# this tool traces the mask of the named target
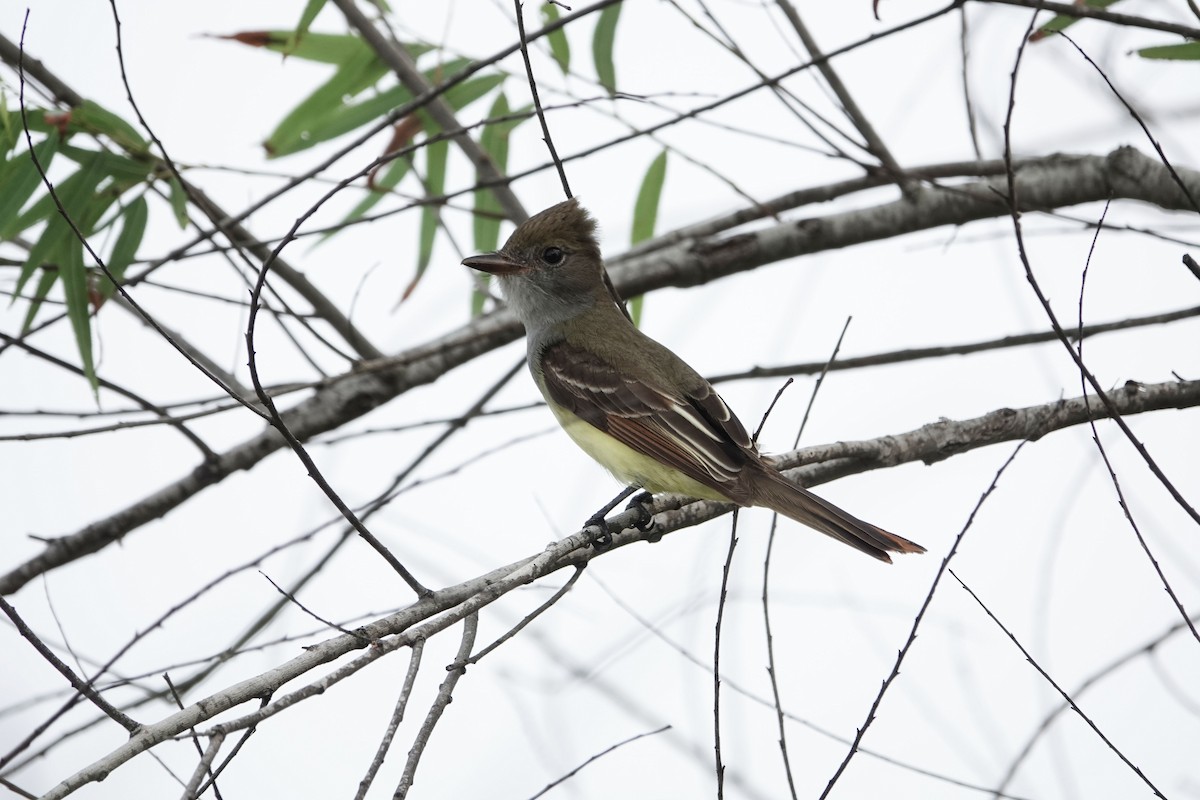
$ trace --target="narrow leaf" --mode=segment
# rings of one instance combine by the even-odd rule
[[[617,23],[623,5],[619,3],[608,7],[601,11],[593,36],[593,58],[599,82],[611,94],[616,93],[616,80],[613,53]]]
[[[107,263],[109,271],[116,280],[120,283],[128,266],[133,260],[145,234],[148,217],[148,205],[144,195],[138,197],[126,207],[122,216],[124,220],[121,231],[115,242]],[[115,290],[114,284],[101,274],[99,287],[101,295],[106,298],[111,297]]]
[[[58,277],[57,270],[45,270],[39,279],[34,293],[30,299],[29,306],[20,332],[23,336],[31,330],[37,314],[50,290],[56,282]],[[16,296],[14,292],[14,301]]]
[[[320,86],[287,114],[268,138],[264,145],[270,158],[305,149],[313,127],[324,122],[345,107],[345,98],[355,96],[376,83],[386,72],[386,67],[371,51],[361,51],[352,54],[325,83]]]
[[[186,229],[189,222],[188,213],[188,197],[186,192],[178,179],[172,175],[168,180],[170,190],[169,195],[170,202],[174,216],[181,229]]]
[[[299,151],[344,134],[382,117],[394,108],[411,100],[411,95],[405,87],[397,85],[360,103],[345,105],[313,124],[303,137],[286,143],[271,154],[276,157]]]
[[[404,291],[397,305],[405,300],[412,294],[431,261],[435,239],[439,224],[440,205],[424,205],[422,210],[416,271]],[[448,140],[441,140],[429,144],[424,150],[426,161],[426,172],[425,181],[427,198],[444,194],[446,167],[449,145]]]
[[[460,110],[476,100],[486,95],[503,82],[506,76],[502,75],[486,75],[464,81],[448,90],[444,95],[445,100],[454,110]]]
[[[570,62],[570,48],[564,28],[560,28],[547,35],[548,42],[552,56],[558,64],[564,75],[568,74]],[[554,3],[547,2],[541,6],[541,17],[544,26],[554,23],[561,17],[557,7]]]
[[[64,210],[86,235],[87,229],[85,219],[89,214],[89,207],[95,197],[95,189],[105,176],[94,161],[61,182],[55,189]],[[58,250],[65,243],[73,243],[81,247],[75,234],[58,209],[54,207],[54,212],[38,240],[30,250],[17,282],[15,293],[19,293],[32,274],[51,258],[51,254],[57,254],[60,259],[65,255]],[[81,253],[79,257],[82,265]]]
[[[1032,33],[1029,37],[1030,41],[1039,41],[1054,33],[1061,31],[1075,24],[1084,18],[1067,15],[1058,15]],[[1092,8],[1102,9],[1114,4],[1120,0],[1087,0],[1082,4]]]
[[[89,132],[104,134],[127,151],[141,153],[148,151],[148,143],[132,125],[121,117],[90,100],[86,100],[73,109],[71,121]]]
[[[667,152],[665,148],[650,164],[644,176],[636,200],[632,227],[631,244],[635,245],[652,237],[655,231],[658,210],[666,174]]]
[[[24,151],[0,167],[0,187],[4,187],[0,194],[0,239],[9,239],[24,229],[16,226],[19,211],[41,183],[41,177],[28,151]],[[59,146],[59,137],[56,132],[34,146],[34,152],[43,169],[47,169]]]
[[[341,221],[339,228],[362,218],[399,183],[409,171],[411,164],[410,160],[404,156],[392,161],[383,172],[381,177],[376,179],[372,188]],[[335,234],[337,230],[327,232],[320,238],[321,242]]]
[[[631,231],[631,244],[635,245],[652,237],[656,228],[657,216],[666,175],[667,153],[665,148],[650,164],[644,176],[636,199]],[[630,300],[630,314],[635,325],[639,326],[644,306],[644,296],[640,295]]]
[[[639,295],[632,298],[628,301],[628,307],[633,324],[639,328],[644,308],[645,295]]]
[[[308,0],[304,8],[298,25],[289,38],[285,48],[285,54],[289,54],[294,51],[301,39],[306,37],[313,21],[325,4],[327,0]]]
[[[502,209],[492,189],[481,189],[474,192],[474,248],[476,252],[487,252],[497,250],[499,243],[499,233],[502,216]],[[488,155],[500,174],[504,174],[507,166],[511,126],[504,123],[493,123],[485,127],[480,137],[480,148]],[[505,94],[501,91],[488,112],[488,118],[505,117],[510,110]],[[481,177],[477,171],[477,182]]]
[[[215,36],[211,38],[233,41],[249,46],[262,48],[304,60],[339,65],[344,63],[354,54],[370,52],[370,46],[359,36],[344,34],[332,34],[307,32],[303,37],[295,37],[295,31],[279,30],[257,30]]]
[[[64,247],[63,257],[59,263],[68,316],[74,333],[84,372],[95,394],[98,390],[98,383],[94,368],[90,320],[90,307],[86,271],[84,267],[82,253],[82,245],[77,239]]]
[[[60,153],[83,166],[96,162],[98,168],[104,173],[111,176],[120,184],[125,187],[144,181],[149,175],[153,165],[150,160],[135,160],[110,151],[85,149],[63,144]]]
[[[6,155],[14,149],[21,137],[22,131],[21,126],[17,124],[7,105],[8,99],[1,86],[0,89],[0,155]],[[0,186],[5,185],[0,180]]]
[[[1193,41],[1178,44],[1150,47],[1137,50],[1138,54],[1144,58],[1153,59],[1176,60],[1200,60],[1200,42]]]
[[[339,65],[346,63],[353,55],[371,53],[371,48],[359,35],[316,33],[306,30],[291,47],[295,32],[286,30],[259,30],[212,37],[237,42],[249,46],[262,48],[304,60]],[[414,59],[431,50],[433,46],[413,43],[403,45]]]

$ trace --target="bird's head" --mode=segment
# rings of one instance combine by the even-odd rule
[[[499,251],[465,258],[462,264],[497,276],[509,304],[527,327],[540,322],[551,322],[578,313],[608,296],[603,282],[602,259],[595,233],[596,223],[576,199],[572,198],[540,212],[519,225]]]

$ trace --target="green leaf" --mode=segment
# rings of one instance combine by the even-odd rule
[[[87,276],[82,257],[82,245],[76,240],[73,245],[66,246],[58,267],[62,280],[68,316],[74,333],[84,372],[94,392],[98,392],[98,382],[94,367],[90,321],[90,307],[87,283]]]
[[[474,192],[473,238],[476,251],[483,252],[496,250],[499,245],[499,231],[504,214],[503,209],[492,189],[481,189]],[[480,136],[480,147],[490,158],[500,174],[507,172],[510,133],[529,117],[517,117],[487,124]],[[506,97],[502,91],[489,109],[488,118],[498,118],[512,114]],[[487,293],[478,288],[472,292],[471,305],[471,316],[479,315],[487,298]],[[488,279],[486,275],[481,275],[479,285],[485,286]],[[475,180],[480,181],[482,177],[477,171]],[[527,106],[517,110],[526,110],[531,107]]]
[[[558,64],[564,75],[568,74],[570,61],[570,49],[564,28],[559,28],[546,36],[552,56]],[[560,16],[557,5],[547,2],[540,8],[543,27],[559,20]]]
[[[662,190],[665,181],[668,152],[664,149],[650,164],[644,176],[636,199],[631,231],[631,244],[635,245],[652,237],[655,231]],[[631,317],[635,325],[640,325],[644,304],[644,296],[640,295],[629,300],[629,308]]]
[[[63,144],[60,153],[83,166],[95,161],[102,172],[113,177],[117,182],[125,188],[145,180],[150,174],[153,164],[148,160],[135,160],[112,152],[85,149]]]
[[[478,273],[474,275],[476,283],[472,292],[469,312],[472,318],[482,315],[484,305],[488,297],[486,289],[490,281],[491,276],[485,273]]]
[[[277,128],[265,145],[271,157],[279,157],[298,152],[351,131],[376,120],[413,98],[404,86],[396,85],[358,103],[347,103],[345,99],[376,83],[387,70],[375,59],[363,75],[371,78],[367,86],[357,86],[349,70],[336,82],[332,79],[294,109]],[[488,93],[506,78],[502,75],[487,75],[465,81],[449,89],[443,96],[452,109],[458,110]],[[465,69],[472,63],[469,59],[457,58],[425,71],[424,75],[431,84],[442,82]],[[341,70],[333,77],[339,78]]]
[[[667,152],[665,148],[650,164],[644,176],[636,200],[632,225],[631,245],[635,245],[652,237],[656,226],[657,215],[666,173],[667,159]]]
[[[411,100],[411,95],[405,87],[397,85],[360,103],[343,106],[312,126],[303,139],[297,140],[284,149],[273,153],[274,158],[302,150],[346,133],[382,117],[393,109]]]
[[[474,246],[476,252],[488,252],[498,249],[500,224],[503,216],[501,206],[492,189],[481,189],[474,193],[474,216],[473,220]],[[488,124],[480,135],[480,147],[488,155],[500,174],[506,172],[509,149],[509,135],[514,125],[505,122]],[[510,110],[506,96],[501,91],[489,110],[488,117],[493,118],[507,116]],[[476,181],[482,177],[477,171]]]
[[[310,146],[307,142],[311,129],[343,109],[346,104],[346,98],[355,96],[376,83],[387,71],[386,67],[371,51],[360,51],[350,55],[346,62],[341,65],[330,79],[316,89],[290,112],[284,118],[268,138],[264,145],[270,157],[296,152]]]
[[[640,324],[644,308],[645,295],[639,295],[628,300],[628,308],[631,319],[635,327],[640,327]]]
[[[29,306],[21,330],[22,336],[31,330],[37,314],[49,292],[57,280],[58,274],[56,270],[46,270],[41,275],[34,293],[30,299]],[[14,291],[14,301],[16,295]]]
[[[17,226],[19,211],[41,183],[41,177],[28,151],[24,151],[0,166],[0,187],[4,187],[0,194],[0,239],[10,239],[25,228]],[[60,138],[55,132],[34,146],[34,152],[43,169],[48,169],[51,161],[59,148]]]
[[[375,179],[374,186],[340,223],[339,228],[362,218],[399,183],[410,170],[411,162],[408,157],[400,157],[393,160],[383,172],[382,177]],[[334,230],[325,233],[319,241],[323,241],[339,231]]]
[[[476,100],[484,96],[504,82],[506,75],[487,75],[468,79],[446,91],[443,96],[447,104],[455,110],[460,110]]]
[[[144,195],[138,197],[125,208],[123,213],[124,223],[114,245],[107,264],[109,272],[117,282],[121,281],[127,268],[136,256],[136,252],[142,241],[146,229],[148,217],[148,205]],[[115,290],[114,284],[105,276],[100,281],[100,292],[105,297],[111,297]]]
[[[172,175],[168,178],[168,182],[170,189],[169,196],[170,202],[175,218],[181,229],[186,229],[189,222],[188,213],[188,196],[182,185],[177,178]]]
[[[307,32],[298,36],[298,31],[276,30],[270,31],[250,32],[224,37],[303,60],[339,65],[346,63],[353,56],[371,52],[369,45],[359,36],[346,34],[334,34]]]
[[[43,195],[28,208],[14,219],[8,220],[0,231],[0,239],[10,238],[36,224],[49,218],[55,209],[52,197],[47,193]]]
[[[439,222],[440,205],[424,205],[422,209],[416,272],[400,298],[401,303],[411,295],[430,263]],[[426,172],[425,181],[427,198],[444,194],[447,158],[449,149],[448,139],[429,143],[424,149],[426,161]]]
[[[1137,50],[1138,54],[1144,58],[1153,59],[1176,60],[1200,60],[1200,42],[1193,41],[1178,44],[1150,47]]]
[[[1037,41],[1065,29],[1078,22],[1084,18],[1068,15],[1057,15],[1030,36],[1030,41]],[[1114,4],[1120,0],[1088,0],[1083,4],[1091,8],[1102,9]]]
[[[303,10],[298,26],[289,37],[285,47],[285,54],[290,54],[295,50],[300,39],[305,38],[315,18],[325,5],[326,0],[308,0]]]
[[[599,82],[611,94],[615,94],[616,90],[615,68],[613,58],[613,51],[615,40],[616,27],[623,4],[619,3],[608,7],[601,11],[593,36],[592,48],[594,62]]]
[[[322,63],[342,65],[354,56],[373,52],[370,46],[358,35],[317,33],[304,30],[298,37],[296,31],[276,30],[249,32],[222,37],[283,54],[287,56]],[[428,45],[411,43],[403,45],[414,59],[433,49]],[[293,47],[292,40],[296,39]]]
[[[104,134],[121,147],[130,152],[141,153],[148,152],[149,144],[132,125],[119,116],[90,100],[85,100],[71,111],[71,122],[92,133]]]
[[[6,155],[14,149],[22,136],[22,129],[8,109],[7,96],[0,86],[0,155]],[[5,185],[0,180],[0,186]]]
[[[31,249],[18,280],[15,294],[19,294],[25,283],[34,272],[48,263],[57,264],[57,275],[47,268],[39,281],[38,290],[26,319],[30,324],[55,278],[61,277],[68,314],[74,333],[84,372],[95,393],[98,387],[93,360],[86,270],[83,264],[83,245],[63,214],[68,215],[82,234],[87,235],[106,207],[114,201],[112,193],[96,194],[96,189],[106,176],[98,159],[90,161],[75,173],[59,184],[56,191],[61,207],[50,219],[41,236]]]
[[[79,260],[82,265],[81,245],[71,227],[48,195],[45,199],[50,200],[54,212],[38,240],[30,250],[17,282],[15,293],[19,293],[34,272],[55,255],[61,260],[68,255],[60,251],[64,247],[80,250]],[[105,177],[97,162],[93,162],[79,170],[58,185],[56,191],[62,207],[84,234],[88,233],[87,219],[90,215],[93,222],[100,214],[92,214],[89,208],[93,203],[97,186]]]

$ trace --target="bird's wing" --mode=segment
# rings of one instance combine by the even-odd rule
[[[554,402],[634,450],[674,468],[694,480],[736,500],[744,500],[738,475],[749,460],[756,459],[744,427],[712,387],[701,379],[688,393],[673,391],[661,385],[628,378],[603,359],[564,341],[545,347],[540,356],[545,389]]]

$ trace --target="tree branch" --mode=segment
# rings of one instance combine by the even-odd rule
[[[795,256],[891,238],[900,234],[1009,215],[1006,181],[1001,177],[920,191],[911,198],[848,212],[782,223],[756,231],[723,238],[688,240],[649,254],[611,259],[608,264],[621,296],[632,296],[668,286],[695,286]],[[445,373],[520,337],[521,327],[506,310],[474,321],[440,338],[393,356],[364,364],[357,369],[334,378],[281,416],[301,442],[357,419],[414,387],[431,383]],[[1106,156],[1057,156],[1018,166],[1015,179],[1022,210],[1043,210],[1116,197],[1143,201],[1168,209],[1188,209],[1187,199],[1162,165],[1131,148],[1121,148]],[[243,469],[249,469],[284,444],[275,430],[268,430],[225,452],[172,484],[113,515],[48,543],[44,551],[0,577],[0,595],[15,592],[33,577],[105,547],[136,528],[169,512],[202,490]],[[1191,192],[1200,194],[1200,172],[1176,169]]]

